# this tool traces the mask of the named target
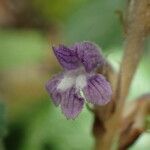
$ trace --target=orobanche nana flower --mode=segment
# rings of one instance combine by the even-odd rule
[[[96,73],[96,68],[101,66],[104,62],[104,60],[101,54],[100,48],[94,44],[90,42],[81,42],[69,47],[67,47],[63,45],[59,45],[59,47],[53,47],[53,50],[59,62],[65,70],[63,72],[59,74],[54,76],[46,85],[46,88],[49,94],[50,95],[55,106],[61,106],[61,109],[67,119],[73,119],[77,117],[77,116],[81,111],[83,107],[85,101],[97,105],[104,105],[108,103],[111,99],[111,95],[112,93],[111,88],[109,82],[107,82],[103,75],[99,74]]]

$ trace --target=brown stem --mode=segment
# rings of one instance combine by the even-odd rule
[[[130,4],[129,2],[129,7],[127,15],[127,33],[126,37],[124,54],[119,73],[117,81],[117,84],[113,85],[113,93],[112,102],[106,106],[104,107],[96,107],[95,110],[95,122],[93,131],[98,134],[94,134],[95,136],[96,146],[96,150],[110,150],[112,146],[115,137],[118,132],[119,134],[119,126],[122,119],[122,113],[124,106],[125,101],[128,94],[131,83],[132,80],[142,56],[145,38],[149,30],[149,25],[147,20],[149,20],[149,16],[150,12],[149,5],[149,0],[131,0]],[[110,75],[107,75],[108,79],[113,80]],[[110,71],[107,70],[107,73],[110,74]],[[99,135],[98,133],[102,133],[104,134]],[[100,132],[100,130],[103,130],[103,132]],[[104,116],[108,113],[109,115]],[[117,90],[114,90],[114,86],[115,88]],[[99,123],[99,129],[98,127],[97,123],[98,125]]]
[[[147,94],[142,96],[135,101],[133,102],[128,104],[126,108],[124,113],[125,113],[120,126],[121,130],[120,128],[119,146],[119,150],[125,150],[133,144],[138,138],[146,129],[146,125],[145,119],[150,113],[150,94]]]

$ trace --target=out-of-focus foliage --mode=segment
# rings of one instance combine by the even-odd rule
[[[64,33],[64,37],[70,41],[68,42],[80,41],[87,40],[94,41],[102,46],[102,47],[107,48],[111,48],[122,44],[123,35],[121,31],[123,26],[120,21],[116,11],[120,10],[121,12],[124,5],[123,1],[117,0],[112,1],[106,0],[93,0],[95,1],[90,1],[85,5],[73,13],[69,20],[68,21],[65,27]]]
[[[136,142],[131,148],[128,149],[131,150],[149,150],[150,149],[150,145],[149,141],[150,137],[149,133],[144,133]]]
[[[40,35],[41,34],[36,31],[28,31],[24,30],[20,31],[14,30],[2,30],[1,28],[0,33],[0,51],[1,49],[0,58],[1,58],[0,63],[0,67],[5,69],[9,67],[9,68],[16,67],[14,66],[18,67],[21,65],[29,65],[32,63],[36,63],[36,62],[41,60],[45,53],[44,54],[44,49],[46,49],[47,43],[47,42],[46,38],[40,36]]]
[[[0,150],[3,150],[3,142],[2,144],[3,140],[2,142],[4,136],[6,133],[6,120],[5,107],[1,99],[0,100]]]
[[[5,116],[6,118],[5,113],[5,107],[2,101],[0,99],[0,137],[1,139],[4,135],[6,131],[6,127],[5,129],[6,125],[6,120]]]
[[[146,128],[149,133],[150,129],[150,116],[147,116],[145,119],[146,124]]]
[[[69,17],[70,15],[71,14],[81,5],[85,4],[87,0],[44,0],[46,1],[38,0],[32,0],[33,6],[46,18],[51,21],[51,20],[54,21],[63,20]]]
[[[27,128],[26,135],[25,134],[26,139],[24,141],[22,150],[38,150],[53,149],[60,150],[60,149],[64,150],[68,149],[69,150],[77,149],[80,150],[85,149],[89,150],[92,149],[92,143],[91,132],[89,129],[92,119],[91,120],[91,115],[87,111],[83,111],[80,117],[75,120],[77,121],[67,121],[64,117],[64,116],[60,114],[60,110],[57,110],[50,106],[51,105],[47,102],[46,104],[42,105],[42,108],[35,114],[31,120],[32,120]]]

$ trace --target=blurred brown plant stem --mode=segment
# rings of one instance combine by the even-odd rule
[[[140,98],[142,101],[137,101],[133,104],[128,104],[135,107],[124,119],[124,110],[128,112],[129,107],[125,108],[125,104],[131,83],[139,63],[142,57],[144,49],[144,43],[146,38],[150,32],[150,0],[130,0],[128,4],[125,21],[125,27],[126,29],[124,54],[120,68],[119,73],[115,73],[112,68],[110,64],[107,63],[103,68],[103,71],[101,71],[112,84],[113,91],[112,102],[106,106],[102,107],[96,106],[94,110],[95,118],[93,129],[94,134],[96,143],[95,150],[111,150],[115,142],[118,142],[116,149],[124,150],[132,145],[142,132],[145,131],[144,124],[143,120],[145,119],[146,115],[150,114],[149,110],[150,106],[150,96]],[[135,126],[138,124],[140,126]]]
[[[55,26],[47,20],[36,10],[34,5],[33,5],[32,1],[28,0],[0,0],[0,26],[2,27],[6,27],[23,28],[36,28],[43,31],[46,31],[52,29],[49,27],[53,26],[51,27]]]

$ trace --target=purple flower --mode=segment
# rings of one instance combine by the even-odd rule
[[[63,45],[59,45],[59,47],[53,47],[53,50],[58,60],[64,69],[64,72],[54,76],[46,85],[46,88],[49,94],[52,98],[53,103],[57,106],[61,105],[61,109],[64,114],[67,118],[68,119],[74,119],[81,111],[83,107],[85,101],[97,105],[104,105],[108,103],[111,99],[111,95],[112,93],[111,88],[109,82],[106,81],[105,77],[100,74],[96,74],[96,68],[100,66],[104,63],[104,60],[100,52],[101,52],[99,48],[94,44],[90,42],[80,42],[82,43],[77,43],[71,47],[67,47]]]

